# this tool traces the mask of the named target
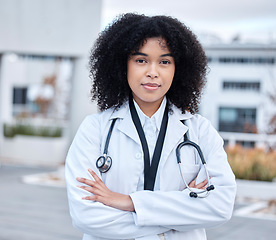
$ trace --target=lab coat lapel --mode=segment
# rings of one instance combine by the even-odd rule
[[[189,128],[180,121],[183,120],[190,119],[193,115],[188,112],[182,114],[180,110],[173,105],[171,105],[172,113],[169,113],[169,118],[167,127],[166,136],[164,142],[162,153],[162,159],[166,159],[162,162],[165,162],[172,150],[176,147],[177,143],[181,140],[188,129]],[[118,109],[113,112],[111,118],[118,118],[122,120],[118,124],[117,129],[132,139],[137,143],[141,145],[140,139],[132,119],[130,112],[129,107],[127,103],[126,103]]]
[[[181,114],[181,111],[174,106],[172,106],[173,113],[169,113],[169,118],[166,135],[162,152],[162,159],[163,159],[162,163],[164,164],[168,158],[170,154],[175,148],[179,142],[183,139],[184,134],[188,131],[188,127],[181,122],[181,120],[185,120],[190,118],[193,116],[188,112],[184,113],[186,114]]]
[[[118,125],[117,129],[132,139],[139,144],[140,144],[140,141],[139,136],[136,129],[131,116],[128,104],[126,104],[126,103],[122,106],[112,114],[111,118],[118,118],[122,120],[118,123]]]

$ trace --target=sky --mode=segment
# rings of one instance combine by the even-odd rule
[[[142,13],[148,15],[161,15],[159,14],[169,15],[177,18],[191,28],[197,35],[212,35],[216,36],[223,41],[230,41],[237,36],[243,36],[243,38],[259,41],[276,41],[276,0],[233,0],[231,1],[223,0],[141,0],[137,1],[125,0],[103,0],[102,19],[102,29],[110,23],[117,15],[128,12],[133,12]]]

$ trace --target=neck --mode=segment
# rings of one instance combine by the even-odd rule
[[[160,100],[153,102],[144,102],[138,99],[135,99],[134,97],[134,99],[140,108],[143,113],[150,118],[151,118],[154,114],[159,108],[162,102],[163,98],[160,99]]]

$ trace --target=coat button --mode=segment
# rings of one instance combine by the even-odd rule
[[[136,153],[135,156],[137,159],[140,158],[141,158],[141,153]]]

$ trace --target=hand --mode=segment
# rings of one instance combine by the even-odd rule
[[[118,209],[126,211],[135,211],[134,206],[132,200],[130,196],[110,191],[103,182],[96,174],[95,172],[90,169],[88,169],[89,172],[92,176],[94,180],[95,181],[83,178],[79,178],[78,176],[77,181],[78,181],[87,185],[89,186],[78,186],[78,187],[87,191],[94,194],[83,198],[85,200],[90,200],[103,203],[105,205]]]
[[[190,188],[205,189],[207,188],[208,184],[208,183],[207,179],[206,179],[200,183],[199,182],[196,186],[196,177],[195,179],[191,181],[188,185]]]

